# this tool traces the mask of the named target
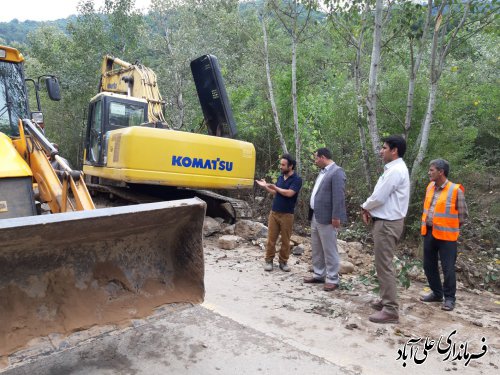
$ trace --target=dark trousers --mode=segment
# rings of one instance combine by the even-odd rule
[[[441,297],[444,295],[445,300],[450,300],[455,302],[456,282],[455,266],[457,255],[457,242],[440,240],[433,237],[431,232],[433,228],[428,228],[427,233],[424,237],[424,253],[423,266],[430,288],[437,297]],[[438,260],[440,260],[442,270],[444,278],[443,283],[441,281],[439,269]]]

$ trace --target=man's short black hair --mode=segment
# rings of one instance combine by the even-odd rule
[[[327,148],[320,148],[316,150],[316,153],[318,157],[324,156],[326,158],[330,160],[332,160],[332,155],[331,151]]]
[[[291,165],[293,170],[295,170],[296,164],[296,160],[289,154],[284,154],[281,156],[281,160],[282,159],[288,160],[287,161],[289,167]]]
[[[397,135],[390,135],[392,136],[385,137],[381,140],[388,145],[391,150],[395,148],[397,148],[399,157],[403,157],[406,151],[406,143],[405,139],[401,136]]]

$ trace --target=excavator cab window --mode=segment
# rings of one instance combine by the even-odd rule
[[[10,136],[18,136],[18,118],[28,118],[28,110],[27,97],[23,74],[22,64],[3,61],[0,61],[0,132],[4,133]]]
[[[90,162],[95,163],[99,163],[101,158],[102,132],[102,101],[100,100],[93,103],[91,107],[91,122],[89,128],[89,147],[87,155]]]
[[[144,122],[145,111],[143,105],[137,105],[129,103],[115,102],[110,102],[109,107],[109,129],[106,130],[114,130],[114,129],[132,126],[137,126]]]

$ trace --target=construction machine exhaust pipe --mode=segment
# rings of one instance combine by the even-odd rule
[[[30,339],[55,333],[66,334],[96,325],[125,323],[131,319],[143,317],[151,313],[154,308],[169,303],[202,303],[204,296],[204,268],[202,238],[203,223],[206,206],[203,201],[194,198],[183,200],[47,215],[0,220],[0,357],[7,355],[23,347]]]

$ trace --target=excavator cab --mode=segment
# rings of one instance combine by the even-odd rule
[[[148,104],[146,100],[136,99],[132,99],[123,95],[103,92],[92,98],[89,106],[86,138],[87,142],[85,149],[85,162],[91,165],[101,166],[105,164],[106,159],[105,155],[106,135],[109,131],[126,128],[132,126],[137,126],[147,122]]]
[[[27,118],[29,112],[26,87],[24,83],[24,71],[22,62],[23,58],[17,51],[11,48],[4,47],[0,49],[0,132],[10,136],[19,136],[18,123],[18,118]]]
[[[41,86],[44,85],[50,99],[57,102],[61,99],[59,83],[57,77],[50,75],[41,75],[37,80],[25,78],[24,72],[23,57],[17,50],[4,46],[0,46],[0,132],[10,136],[19,136],[18,119],[32,119],[42,130],[44,126],[43,114],[41,110],[40,97]],[[37,106],[37,110],[30,112],[26,81],[33,83]]]

